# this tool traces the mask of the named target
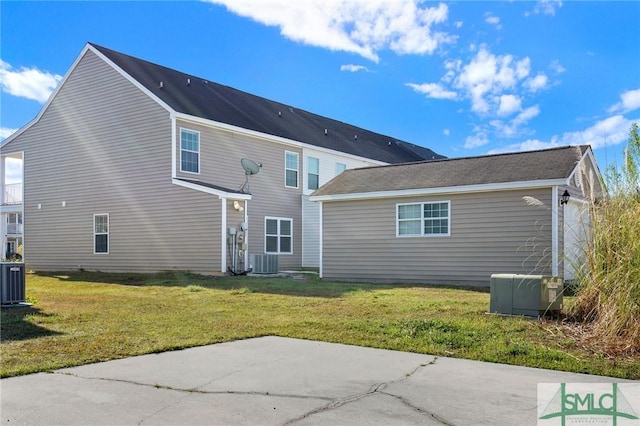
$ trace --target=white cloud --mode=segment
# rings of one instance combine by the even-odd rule
[[[499,99],[499,107],[497,113],[500,116],[508,116],[521,109],[521,103],[522,105],[521,99],[517,96],[509,94],[510,95],[501,95]]]
[[[30,99],[43,103],[45,102],[63,77],[59,75],[39,70],[36,68],[30,68],[22,67],[15,71],[12,66],[4,61],[0,60],[0,86],[3,92],[7,93],[14,96]]]
[[[444,129],[443,132],[444,135],[448,137],[448,135],[449,137],[451,133],[450,129]]]
[[[625,142],[628,138],[628,134],[632,121],[620,115],[615,115],[599,121],[588,128],[580,131],[566,132],[560,136],[554,135],[548,141],[544,141],[537,139],[532,139],[519,143],[510,145],[490,151],[489,153],[494,153],[524,151],[539,149],[543,149],[571,145],[591,145],[592,149],[597,149],[615,145]]]
[[[548,77],[544,73],[540,72],[535,77],[527,79],[523,84],[525,88],[532,92],[536,92],[544,89],[548,87],[549,81]]]
[[[550,67],[556,74],[560,74],[565,72],[566,70],[561,64],[559,61],[560,60],[553,60],[550,65]]]
[[[620,96],[621,101],[612,106],[607,111],[611,113],[618,112],[629,112],[640,108],[640,89],[623,92]]]
[[[534,106],[527,108],[522,111],[511,120],[506,123],[500,120],[492,120],[490,123],[495,129],[499,136],[510,138],[519,135],[522,131],[522,127],[528,124],[528,122],[539,114],[541,109],[535,104]]]
[[[551,16],[555,15],[557,9],[561,8],[563,4],[561,0],[538,0],[533,10],[533,14],[541,14]],[[531,12],[526,12],[524,16],[529,16]]]
[[[424,6],[421,0],[310,0],[304,1],[274,0],[207,0],[212,3],[223,5],[230,11],[239,15],[250,18],[265,25],[279,27],[282,35],[294,41],[331,50],[355,53],[375,62],[379,61],[378,51],[388,48],[398,54],[431,54],[441,45],[455,41],[456,37],[442,31],[432,30],[436,25],[446,22],[448,15],[448,7],[443,2],[433,7]]]
[[[459,29],[460,28],[463,26],[463,21],[456,21],[454,24],[455,27]]]
[[[0,141],[4,140],[16,131],[19,129],[12,128],[0,127]]]
[[[465,140],[464,147],[468,149],[479,147],[489,143],[489,137],[493,135],[511,138],[533,133],[527,126],[531,119],[540,114],[540,107],[527,105],[535,93],[550,86],[548,77],[542,71],[531,78],[532,67],[530,57],[518,58],[510,54],[498,55],[491,52],[485,44],[472,47],[473,56],[465,63],[460,59],[448,59],[443,62],[445,72],[439,82],[430,82],[421,84],[411,83],[405,84],[415,91],[433,99],[462,100],[470,100],[470,109],[482,120],[487,120],[481,125],[476,125],[472,135]]]
[[[539,115],[540,109],[538,105],[533,106],[529,107],[524,110],[519,114],[516,117],[512,122],[517,125],[521,125],[529,122],[530,120]]]
[[[368,72],[369,70],[366,66],[358,65],[348,64],[346,65],[342,65],[340,68],[341,71],[346,71],[353,72],[364,71]]]
[[[489,24],[494,25],[499,31],[502,27],[501,22],[499,17],[493,15],[493,14],[489,12],[485,14],[485,22]]]
[[[530,58],[526,58],[516,61],[512,55],[495,55],[490,52],[485,45],[482,45],[476,55],[469,64],[464,66],[455,79],[453,86],[466,92],[472,103],[472,111],[481,114],[489,114],[492,106],[486,97],[489,94],[500,95],[504,90],[513,89],[519,81],[527,77],[530,71]]]
[[[457,97],[457,92],[449,91],[443,88],[440,84],[434,83],[427,83],[419,84],[407,83],[406,86],[411,87],[415,91],[422,94],[425,94],[427,97],[437,99],[444,99],[455,100]]]
[[[468,136],[465,140],[464,149],[472,149],[480,147],[486,145],[490,142],[486,131],[483,127],[479,126],[475,126],[473,132],[474,130],[474,135]]]

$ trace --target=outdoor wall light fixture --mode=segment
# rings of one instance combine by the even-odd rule
[[[561,196],[560,204],[562,205],[566,205],[568,202],[570,197],[570,193],[565,189],[564,193]]]
[[[234,209],[240,212],[244,211],[244,207],[241,205],[239,201],[235,200],[233,203],[233,205]]]

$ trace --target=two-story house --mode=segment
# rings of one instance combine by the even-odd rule
[[[250,254],[277,254],[280,268],[319,267],[319,204],[307,201],[310,193],[346,169],[443,158],[428,149],[337,121],[104,48],[93,44],[87,44],[39,114],[0,145],[2,157],[23,158],[23,202],[15,212],[24,216],[24,261],[33,270],[64,270],[141,271],[184,270],[203,273],[241,272],[251,267]],[[258,174],[247,176],[241,163],[244,158],[261,165]]]

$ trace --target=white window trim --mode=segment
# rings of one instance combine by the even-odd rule
[[[284,186],[287,188],[292,188],[299,189],[300,171],[300,157],[299,153],[291,151],[285,151],[284,158],[284,167],[285,171],[284,176]],[[296,186],[287,185],[287,171],[295,169],[287,168],[287,154],[291,154],[296,156],[296,161],[297,167],[295,170],[296,172]]]
[[[429,238],[446,237],[451,236],[451,200],[441,200],[439,201],[417,202],[401,203],[397,203],[395,211],[396,233],[396,237],[401,238],[420,238],[425,237]],[[441,204],[446,202],[447,206],[448,232],[445,234],[424,234],[424,224],[425,220],[424,215],[424,205],[429,204]],[[399,231],[400,226],[399,211],[399,206],[410,205],[416,205],[417,203],[420,207],[421,216],[419,220],[421,221],[420,234],[405,235],[401,235]],[[417,218],[412,220],[418,220]]]
[[[265,216],[264,225],[264,241],[264,253],[268,254],[289,255],[294,255],[294,247],[293,224],[293,218],[279,217],[275,217]],[[278,226],[278,235],[277,233],[278,241],[278,252],[271,252],[267,251],[267,245],[266,241],[267,233],[267,220],[277,220]],[[284,220],[289,221],[290,223],[291,234],[289,236],[291,240],[291,252],[282,252],[280,249],[280,240],[281,236],[280,229],[280,222]],[[273,236],[272,234],[269,235]]]
[[[321,186],[320,183],[320,160],[318,157],[308,156],[307,159],[307,189],[311,191],[313,191],[317,189]],[[318,180],[318,188],[310,188],[310,181],[309,176],[313,175],[317,176]],[[313,159],[317,161],[317,173],[312,173],[311,170],[311,160]]]
[[[93,230],[93,254],[98,255],[105,255],[109,254],[111,246],[110,241],[110,220],[109,213],[99,213],[93,215],[93,224],[92,222]],[[95,228],[96,224],[96,216],[106,216],[107,220],[107,233],[97,233]],[[96,235],[107,235],[107,252],[96,252]]]
[[[180,172],[183,173],[198,175],[200,174],[201,166],[201,136],[199,131],[194,130],[182,127],[179,127],[179,143],[180,159],[179,158],[180,165]],[[190,152],[194,152],[198,154],[198,172],[189,171],[187,170],[183,170],[182,165],[182,155],[183,151]],[[194,133],[198,135],[198,151],[194,151],[186,149],[183,150],[182,145],[182,133],[183,129],[185,131]]]

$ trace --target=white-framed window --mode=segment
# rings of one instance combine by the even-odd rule
[[[319,188],[319,159],[314,157],[308,157],[308,170],[307,181],[308,189],[314,190]]]
[[[94,222],[94,254],[109,254],[109,213],[104,213],[102,214],[93,214]]]
[[[397,236],[401,237],[410,236],[450,236],[450,201],[440,201],[438,202],[410,203],[396,205],[397,215]]]
[[[298,169],[299,171],[298,163],[299,154],[294,152],[285,151],[285,187],[298,188]]]
[[[180,131],[180,168],[181,172],[194,173],[198,174],[200,170],[200,134],[199,132],[181,128]]]
[[[340,175],[341,173],[345,171],[347,167],[346,164],[337,162],[336,164],[335,173],[336,176]]]
[[[265,253],[272,254],[293,254],[293,220],[289,218],[265,217]]]

